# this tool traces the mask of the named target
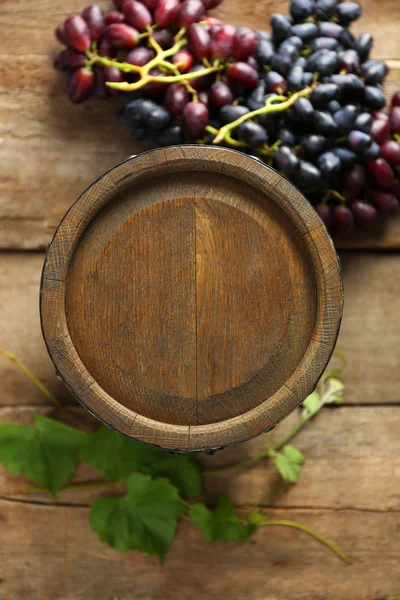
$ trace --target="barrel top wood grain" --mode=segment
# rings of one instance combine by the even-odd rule
[[[81,195],[64,217],[48,248],[41,283],[41,318],[44,337],[55,367],[68,388],[89,411],[125,435],[168,449],[185,451],[216,448],[243,441],[270,429],[293,410],[313,390],[333,351],[341,321],[343,293],[340,269],[334,247],[318,216],[301,193],[278,173],[252,157],[228,149],[200,146],[183,146],[155,150],[131,158],[104,174]]]

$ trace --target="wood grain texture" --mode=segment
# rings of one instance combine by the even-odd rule
[[[297,436],[294,443],[307,457],[302,467],[299,484],[295,486],[278,485],[279,479],[276,469],[271,462],[265,461],[250,469],[238,469],[205,476],[204,480],[207,502],[215,504],[220,493],[227,491],[235,504],[241,506],[258,502],[263,493],[276,487],[276,491],[262,501],[264,507],[305,508],[310,509],[315,507],[332,510],[400,511],[400,489],[398,476],[400,469],[398,433],[400,424],[400,411],[397,406],[359,407],[344,406],[336,408],[325,408],[315,420],[307,425]],[[0,422],[27,424],[33,422],[33,415],[38,413],[56,416],[73,425],[92,430],[98,427],[98,421],[89,417],[84,409],[72,408],[67,411],[54,413],[52,408],[15,407],[0,409]],[[197,459],[207,468],[213,468],[234,463],[255,455],[265,447],[267,436],[263,435],[244,444],[228,448],[211,456],[197,455]],[[33,494],[28,496],[20,491],[27,485],[27,480],[10,476],[4,467],[0,465],[0,497],[12,500],[28,500],[52,504],[51,496],[47,494]],[[90,504],[94,499],[123,490],[123,485],[100,488],[65,490],[58,495],[58,502],[62,504]],[[281,424],[275,433],[275,441],[282,439],[296,424],[300,416],[297,410]],[[99,480],[99,473],[82,464],[73,479],[73,483]]]
[[[122,431],[147,442],[146,429],[151,430],[151,442],[167,448],[194,449],[220,446],[248,439],[247,421],[253,433],[261,427],[261,404],[266,414],[263,431],[282,419],[311,392],[328,361],[337,336],[342,312],[342,285],[337,256],[324,227],[304,197],[282,177],[258,161],[231,150],[193,146],[161,149],[127,160],[94,183],[69,210],[49,246],[44,267],[41,300],[43,332],[50,353],[61,376],[79,400],[85,404],[84,395],[91,398],[88,408],[110,425],[118,427],[112,416],[114,409],[118,423],[127,416]],[[167,441],[169,427],[174,440]],[[108,416],[102,414],[103,403]],[[160,428],[160,441],[155,437]]]
[[[32,600],[84,600],[88,598],[130,600],[193,600],[217,599],[230,596],[238,600],[311,600],[345,600],[356,598],[367,600],[399,600],[399,516],[395,513],[382,514],[373,512],[306,510],[269,510],[271,518],[297,520],[332,538],[354,558],[353,566],[346,566],[335,556],[304,534],[287,528],[263,528],[247,542],[218,543],[209,546],[191,523],[183,521],[164,566],[160,566],[156,558],[129,552],[122,555],[101,542],[89,529],[87,508],[60,506],[47,507],[0,501],[1,527],[7,532],[7,543],[0,546],[0,592],[5,599],[28,598]]]
[[[61,6],[50,5],[48,0],[3,0],[0,24],[3,33],[1,54],[5,57],[0,63],[0,122],[2,176],[0,180],[0,249],[45,249],[55,229],[66,210],[88,185],[104,172],[127,156],[145,150],[144,145],[133,141],[128,130],[117,123],[115,116],[119,103],[92,101],[79,106],[71,105],[66,96],[64,74],[57,73],[52,69],[51,60],[60,47],[53,35],[54,28],[66,15],[82,10],[81,0],[69,0]],[[400,7],[396,0],[362,0],[365,15],[356,25],[356,32],[369,31],[375,35],[374,57],[390,59],[391,69],[385,87],[388,94],[400,87],[399,63],[394,60],[400,58],[400,44],[396,31]],[[286,11],[287,0],[225,0],[215,13],[233,23],[268,28],[269,15],[276,11]],[[378,226],[373,233],[362,232],[338,240],[338,247],[383,248],[400,247],[400,217]],[[103,7],[112,6],[109,0],[100,0]],[[46,24],[41,18],[46,13]]]
[[[346,369],[346,387],[345,402],[355,404],[400,403],[399,368],[400,325],[396,308],[400,291],[398,256],[388,254],[369,254],[341,253],[345,291],[345,301],[343,321],[337,347],[344,350],[350,361]],[[47,354],[40,330],[38,309],[40,277],[44,257],[42,253],[23,254],[17,253],[2,253],[0,257],[0,297],[1,347],[13,351],[24,360],[41,379],[64,401],[71,401],[70,395],[64,385],[56,379],[53,365]],[[42,395],[11,362],[0,356],[0,374],[2,385],[0,397],[0,406],[21,404],[43,404],[45,400]]]

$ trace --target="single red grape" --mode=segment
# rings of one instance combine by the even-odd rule
[[[84,66],[86,62],[87,58],[85,54],[77,52],[69,48],[67,48],[59,52],[56,56],[53,64],[55,69],[60,71],[69,70],[75,70]]]
[[[397,198],[391,193],[386,192],[382,191],[377,191],[374,196],[374,203],[377,210],[381,213],[387,215],[394,216],[398,212],[399,208],[399,202]]]
[[[209,113],[207,107],[203,104],[199,102],[189,102],[185,107],[183,113],[183,120],[185,131],[189,138],[194,139],[198,138],[203,132],[209,120]]]
[[[143,3],[134,0],[126,0],[123,6],[123,13],[125,16],[127,23],[131,25],[135,28],[140,31],[144,31],[147,27],[152,25],[153,20],[150,12]]]
[[[400,106],[400,90],[396,92],[395,92],[392,97],[391,104],[393,106]]]
[[[153,36],[154,40],[159,44],[162,49],[167,49],[171,47],[173,42],[173,33],[168,29],[159,29],[155,31],[154,30]]]
[[[367,162],[367,171],[376,184],[377,184],[381,187],[386,188],[392,184],[393,178],[393,172],[390,166],[387,161],[383,158],[379,158],[374,161]]]
[[[91,39],[95,41],[99,40],[105,28],[105,19],[103,11],[98,5],[92,4],[85,7],[81,14],[81,15],[86,22],[89,28]]]
[[[159,0],[140,0],[146,7],[149,11],[153,12],[157,6],[159,2]]]
[[[346,206],[341,205],[334,207],[333,212],[333,217],[335,226],[338,232],[343,234],[348,233],[352,231],[354,227],[354,218],[352,213],[350,209]]]
[[[202,0],[204,6],[206,10],[210,10],[218,6],[223,0]]]
[[[144,85],[142,89],[147,95],[155,95],[164,93],[168,84],[164,82],[160,81],[152,81]],[[149,75],[154,76],[161,77],[165,77],[165,74],[157,69],[152,69],[149,73]]]
[[[112,66],[107,66],[103,68],[104,74],[104,82],[116,82],[118,83],[124,81],[124,75],[121,70],[116,67]],[[119,94],[118,90],[110,88],[106,86],[109,92],[109,95],[114,96]]]
[[[209,91],[205,90],[203,90],[198,93],[198,101],[202,103],[208,108],[210,107],[210,102]]]
[[[185,73],[192,67],[193,63],[193,56],[188,50],[182,49],[176,54],[172,57],[171,61],[178,69],[181,73]]]
[[[232,104],[234,97],[232,92],[227,84],[220,81],[213,83],[210,89],[209,94],[209,99],[211,104],[216,107],[219,108],[227,104]]]
[[[329,231],[332,229],[333,220],[332,215],[332,210],[330,206],[320,204],[315,207],[315,209],[317,213]]]
[[[251,89],[257,87],[259,80],[259,76],[257,71],[252,67],[246,63],[242,62],[236,62],[231,65],[228,69],[227,74],[229,80],[246,88]]]
[[[362,165],[356,164],[347,172],[344,178],[344,188],[346,195],[350,198],[356,198],[359,193],[363,187],[365,183],[365,170]]]
[[[155,57],[155,52],[151,49],[143,46],[139,46],[128,52],[124,62],[128,62],[127,63],[138,66],[143,66],[149,62]]]
[[[388,115],[384,112],[380,110],[376,111],[374,111],[371,113],[373,117],[373,119],[377,119],[386,121],[387,123],[389,120],[389,119]]]
[[[204,6],[201,0],[184,0],[180,7],[178,18],[178,25],[181,27],[189,27],[191,24],[201,20],[204,13]]]
[[[207,15],[201,20],[204,21],[206,25],[211,26],[216,26],[214,25],[221,26],[223,25],[223,21],[213,16]]]
[[[92,71],[86,67],[82,67],[73,73],[70,83],[69,88],[69,97],[72,102],[77,103],[83,102],[85,100],[90,96],[93,90],[94,86],[94,75]]]
[[[234,26],[227,24],[222,26],[212,38],[211,43],[210,56],[215,59],[220,59],[225,60],[233,54],[235,35],[236,30]]]
[[[110,43],[105,40],[106,39],[101,39],[98,45],[97,52],[100,56],[112,56],[113,54],[113,49]]]
[[[392,134],[400,134],[400,106],[393,106],[390,111],[389,115],[390,125],[390,129]]]
[[[138,44],[139,38],[139,34],[137,30],[130,26],[126,24],[122,23],[115,23],[107,26],[104,32],[104,39],[114,46],[125,49],[129,49],[134,47]]]
[[[165,95],[164,105],[170,113],[174,116],[180,115],[189,101],[189,94],[185,87],[180,83],[174,83],[169,86]]]
[[[208,32],[206,27],[197,23],[192,23],[188,29],[187,33],[188,45],[191,51],[197,60],[201,61],[203,58],[207,58],[209,56],[211,47],[211,38]]]
[[[375,208],[370,204],[361,200],[355,200],[351,205],[351,210],[354,216],[356,223],[361,227],[368,227],[376,220],[377,216],[377,212]]]
[[[255,31],[254,31],[248,27],[238,27],[235,34],[234,45],[234,57],[238,60],[243,60],[248,58],[252,54],[256,51],[258,44],[258,37]]]
[[[164,28],[175,22],[178,16],[181,4],[179,0],[160,0],[160,1],[155,11],[154,16],[156,24],[160,26],[158,27]]]
[[[385,120],[380,118],[373,120],[369,133],[370,137],[378,144],[382,143],[388,137],[390,133],[390,128],[389,119]]]
[[[400,166],[400,144],[395,141],[391,140],[387,140],[381,144],[380,149],[381,147],[381,156],[390,164],[396,166]]]
[[[100,66],[96,66],[94,69],[94,82],[93,95],[96,99],[101,100],[105,100],[110,96],[109,89],[105,84],[104,69]]]
[[[190,85],[196,90],[202,90],[210,88],[215,79],[215,75],[211,73],[211,74],[195,77],[189,81]],[[194,73],[203,70],[207,67],[198,64],[190,68],[189,71]]]
[[[55,30],[55,35],[58,41],[62,43],[63,44],[67,45],[67,42],[65,36],[65,27],[64,23],[62,23],[58,25]]]
[[[89,28],[85,20],[80,16],[74,15],[67,18],[64,24],[64,35],[67,45],[81,52],[85,52],[90,49],[91,39]]]
[[[110,25],[114,23],[122,23],[125,19],[125,17],[123,13],[118,11],[110,11],[105,17],[105,21],[106,25]]]

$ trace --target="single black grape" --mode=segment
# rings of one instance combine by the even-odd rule
[[[372,141],[371,145],[361,153],[362,160],[366,162],[369,161],[374,161],[381,157],[381,150],[379,145],[374,141]]]
[[[288,37],[292,36],[292,26],[288,18],[278,13],[274,13],[271,17],[271,26],[274,40],[278,42],[282,41]]]
[[[381,88],[366,85],[364,93],[364,105],[374,111],[379,110],[385,106],[386,102],[385,96]]]
[[[337,5],[339,0],[318,0],[316,4],[316,13],[317,17],[323,20],[329,20],[335,13]]]
[[[355,119],[354,129],[361,131],[365,133],[369,133],[370,130],[372,125],[373,120],[373,116],[370,113],[364,112],[357,116],[356,121]]]
[[[360,6],[354,2],[343,2],[338,5],[336,9],[336,13],[339,19],[339,22],[343,25],[347,25],[361,16],[362,10]]]
[[[317,156],[324,151],[329,148],[330,142],[325,136],[318,134],[307,134],[302,136],[300,141],[302,148],[308,156],[313,157]]]
[[[160,130],[165,128],[169,124],[170,120],[170,115],[167,109],[161,106],[157,106],[146,115],[145,115],[143,119],[145,123],[155,130]]]
[[[339,53],[339,70],[342,71],[344,70],[348,73],[353,73],[357,72],[360,68],[360,60],[358,55],[356,51],[352,49],[349,49]]]
[[[318,33],[318,27],[313,23],[300,23],[302,24],[297,24],[292,27],[292,31],[294,35],[298,37],[304,41],[308,41],[316,37]]]
[[[354,130],[349,133],[347,140],[349,147],[356,152],[361,152],[365,150],[370,146],[372,142],[372,138],[367,134],[360,131]]]
[[[251,111],[256,110],[264,106],[265,102],[264,98],[266,89],[266,85],[264,81],[261,81],[259,84],[252,92],[248,97],[246,101],[246,104]]]
[[[323,176],[327,177],[331,177],[335,173],[339,171],[341,167],[341,163],[340,159],[337,155],[330,151],[329,151],[320,155],[317,160],[317,165],[321,172]]]
[[[255,56],[260,66],[270,65],[271,61],[275,54],[274,46],[270,40],[261,39],[258,45]]]
[[[247,113],[250,112],[248,108],[244,106],[238,105],[224,105],[220,111],[220,115],[221,121],[225,124],[232,122]]]
[[[280,93],[286,90],[287,84],[283,76],[275,71],[270,71],[265,74],[265,79],[266,88],[268,92],[275,92]]]
[[[337,24],[333,22],[321,22],[319,26],[319,31],[318,29],[319,36],[324,37],[330,37],[339,40],[344,30],[342,26]]]
[[[334,113],[333,117],[340,130],[341,133],[348,133],[355,128],[355,123],[357,116],[357,108],[353,105],[348,105]]]
[[[278,139],[281,141],[283,145],[293,147],[296,143],[296,139],[295,135],[290,129],[286,128],[280,128],[278,132]]]
[[[312,91],[311,98],[312,103],[317,106],[321,105],[326,104],[332,100],[337,100],[340,96],[340,90],[338,86],[332,83],[325,83],[318,86]]]
[[[357,155],[352,151],[347,148],[340,146],[332,148],[332,152],[340,159],[341,163],[344,167],[349,167],[355,164],[357,160]]]
[[[335,38],[325,37],[317,37],[312,41],[311,46],[312,51],[316,51],[320,49],[337,50],[339,43]]]
[[[279,52],[283,51],[283,50],[289,46],[294,46],[298,51],[302,50],[303,46],[303,41],[297,36],[291,36],[282,42],[279,47]]]
[[[373,39],[372,35],[368,33],[364,33],[359,36],[355,41],[353,46],[359,55],[361,61],[365,61],[369,57],[371,50],[373,46]]]
[[[271,61],[271,68],[275,71],[284,77],[287,76],[293,64],[294,59],[287,55],[275,54]],[[297,50],[296,51],[297,54]]]
[[[181,124],[175,124],[155,134],[155,141],[161,146],[178,145],[183,142],[183,135],[182,128]]]
[[[311,103],[308,99],[301,97],[296,100],[292,107],[291,116],[294,120],[306,123],[310,121],[313,115],[314,111],[313,105]]]
[[[298,66],[294,66],[290,71],[287,77],[287,81],[288,89],[293,92],[302,90],[304,86],[304,72],[302,67]]]
[[[299,163],[299,159],[291,148],[282,144],[276,151],[274,155],[274,160],[278,169],[284,171],[284,173],[290,177],[294,175],[298,169]]]
[[[327,110],[332,114],[334,114],[342,108],[341,103],[336,100],[332,100],[328,103],[327,108]]]
[[[363,63],[362,67],[361,74],[366,84],[374,86],[382,82],[388,71],[387,65],[381,61],[371,60]]]
[[[336,84],[340,89],[342,93],[342,98],[348,101],[355,100],[356,102],[360,100],[365,90],[365,85],[363,81],[358,77],[354,74],[350,73],[351,74],[343,74],[333,75],[330,77],[330,81]]]
[[[338,67],[339,60],[337,52],[329,50],[323,49],[316,52],[309,57],[307,61],[306,70],[313,72],[318,72],[322,76],[330,75],[331,73],[336,71]]]
[[[266,130],[260,125],[251,121],[246,121],[239,126],[238,129],[239,138],[248,144],[252,147],[256,148],[263,144],[268,143],[268,136]]]
[[[297,173],[297,181],[300,186],[304,188],[317,186],[321,184],[321,173],[317,167],[311,163],[304,160],[299,160],[299,167]]]
[[[295,21],[303,21],[313,14],[315,7],[313,0],[291,0],[290,7],[290,13],[292,17]]]
[[[322,135],[331,137],[339,135],[339,129],[331,114],[325,111],[314,111],[313,120],[314,126],[316,131]]]

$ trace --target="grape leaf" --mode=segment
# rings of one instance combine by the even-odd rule
[[[302,417],[305,419],[311,418],[313,416],[319,411],[322,406],[321,397],[320,393],[316,389],[305,400],[302,405]]]
[[[283,449],[284,454],[278,453],[274,456],[275,465],[284,481],[292,483],[297,483],[300,470],[300,466],[304,461],[304,455],[296,448],[290,445],[286,445]]]
[[[93,503],[90,514],[90,525],[101,539],[120,551],[124,552],[129,549],[134,549],[153,555],[157,555],[163,560],[169,548],[174,536],[178,520],[185,508],[179,496],[178,490],[165,479],[153,479],[147,475],[136,473],[127,477],[127,494],[121,498],[102,498]]]
[[[14,475],[23,475],[30,479],[44,489],[49,491],[55,496],[62,486],[66,484],[77,464],[79,457],[79,447],[85,441],[87,434],[57,421],[41,416],[36,416],[33,426],[5,424],[0,424],[0,461],[4,463],[9,472]]]
[[[102,425],[98,431],[90,436],[88,440],[81,448],[80,456],[82,461],[94,467],[114,481],[125,480],[132,474],[140,470],[153,476],[167,477],[181,492],[186,497],[197,496],[202,492],[201,471],[199,466],[193,459],[193,455],[185,455],[169,456],[162,450],[136,441],[126,437]]]
[[[237,514],[234,506],[228,497],[224,494],[221,494],[218,506],[213,510],[208,509],[203,503],[195,503],[190,509],[189,516],[199,528],[208,542],[212,542],[220,540],[230,541],[237,540],[245,540],[258,529],[259,524],[255,518],[249,522],[241,520]]]

